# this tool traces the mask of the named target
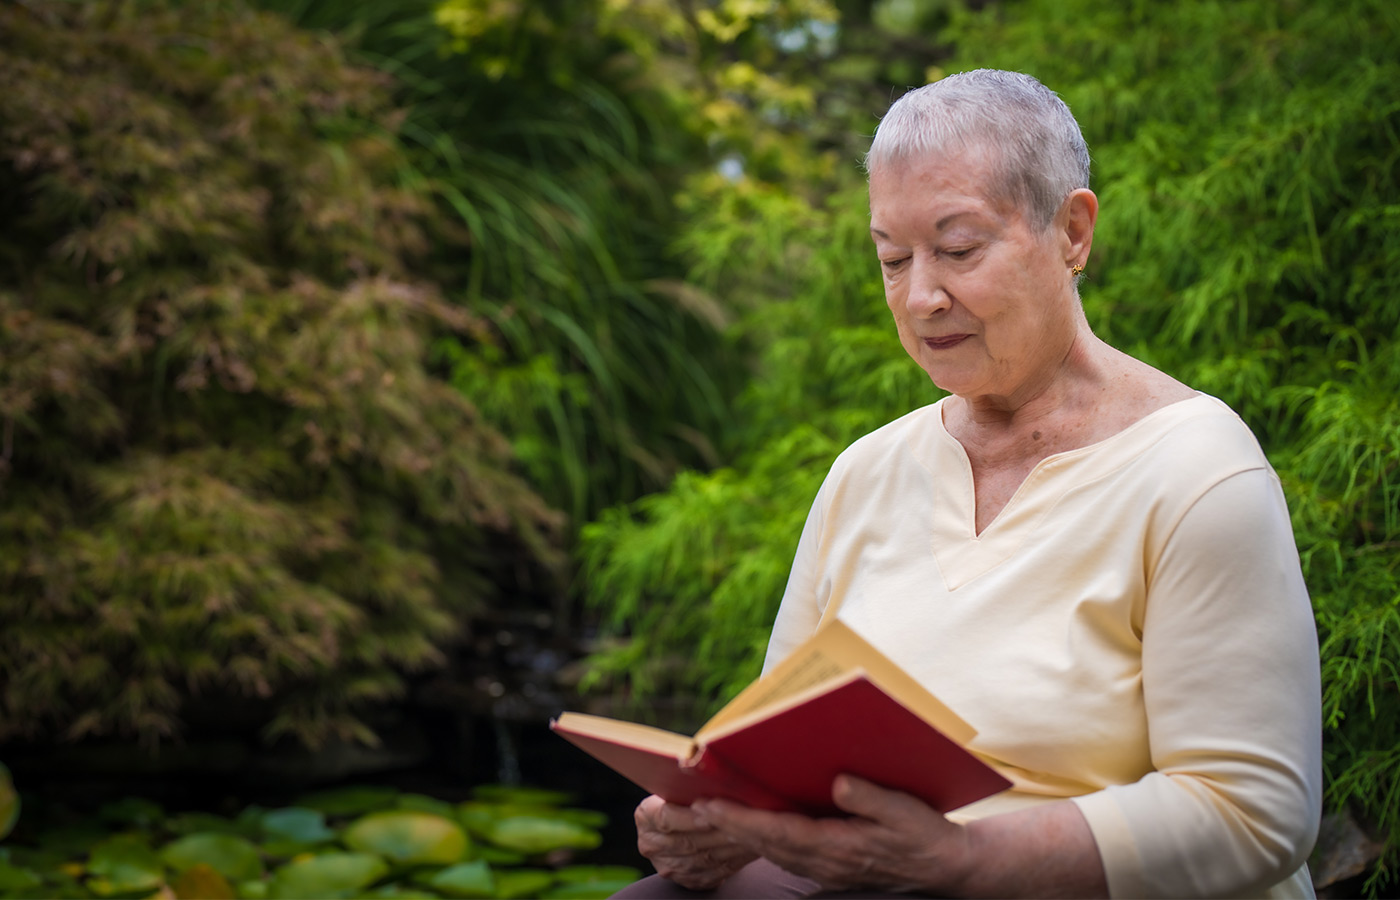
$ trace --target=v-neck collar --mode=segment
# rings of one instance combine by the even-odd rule
[[[1014,555],[1068,491],[1104,476],[1135,458],[1177,423],[1219,406],[1219,401],[1202,393],[1157,409],[1122,430],[1096,443],[1050,455],[1036,464],[1006,504],[978,535],[975,526],[975,495],[971,462],[962,444],[947,431],[943,421],[943,399],[934,405],[930,457],[923,460],[933,475],[933,507],[931,549],[949,591],[955,590]]]

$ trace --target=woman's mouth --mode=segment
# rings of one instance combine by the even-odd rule
[[[967,334],[956,334],[939,337],[928,337],[922,339],[924,344],[930,348],[936,350],[944,350],[949,349],[958,345],[971,336]]]

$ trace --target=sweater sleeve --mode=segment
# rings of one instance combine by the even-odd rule
[[[1142,640],[1142,683],[1154,770],[1134,784],[1114,787],[1075,799],[1094,833],[1114,897],[1256,896],[1292,875],[1304,862],[1316,837],[1321,805],[1321,741],[1319,667],[1315,626],[1281,489],[1273,472],[1262,468],[1237,473],[1210,488],[1183,514],[1150,571]]]
[[[813,503],[803,528],[785,589],[770,637],[763,668],[764,674],[815,632],[822,619],[829,590],[822,590],[819,562],[824,515],[823,495],[826,489],[825,483]]]

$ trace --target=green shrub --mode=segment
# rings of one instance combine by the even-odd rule
[[[382,74],[348,64],[336,44],[235,4],[40,2],[0,5],[0,352],[0,654],[7,672],[0,694],[0,740],[126,734],[151,742],[176,734],[190,697],[266,700],[265,733],[314,744],[331,736],[374,740],[356,712],[401,693],[404,673],[436,665],[464,617],[491,600],[493,584],[546,593],[559,566],[558,518],[516,474],[508,443],[429,364],[430,347],[439,337],[485,335],[484,324],[445,302],[437,286],[414,276],[432,245],[453,239],[424,190],[397,182],[404,156]]]

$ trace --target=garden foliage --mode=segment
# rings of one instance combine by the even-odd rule
[[[0,740],[127,734],[153,741],[178,733],[192,703],[262,702],[267,736],[371,738],[357,712],[402,692],[405,674],[434,664],[470,612],[502,594],[559,597],[560,547],[581,524],[585,594],[619,640],[593,661],[593,686],[640,705],[691,696],[695,720],[755,676],[803,519],[832,458],[858,436],[940,395],[901,350],[882,300],[858,159],[883,107],[902,87],[978,65],[1026,70],[1061,91],[1090,142],[1103,214],[1082,295],[1092,324],[1110,342],[1231,403],[1255,429],[1284,481],[1321,635],[1329,796],[1400,837],[1400,464],[1400,14],[1388,0],[1180,0],[1019,0],[961,5],[943,0],[255,0],[270,16],[233,0],[0,0],[0,576]]]
[[[1029,0],[952,13],[940,36],[954,48],[947,71],[985,66],[1026,70],[1059,91],[1079,117],[1092,151],[1102,214],[1083,294],[1088,315],[1101,337],[1236,407],[1254,428],[1284,482],[1322,641],[1328,796],[1333,805],[1355,804],[1394,839],[1400,832],[1400,521],[1400,56],[1400,10],[1383,0],[1329,4],[1268,0],[1103,4],[1086,0]],[[765,194],[743,181],[698,213],[681,239],[694,261],[694,276],[717,295],[763,296],[737,326],[763,351],[759,370],[738,410],[742,449],[724,470],[684,475],[666,492],[609,512],[585,532],[592,601],[633,638],[598,661],[597,679],[630,696],[688,688],[717,703],[755,675],[803,517],[832,457],[855,436],[938,396],[902,353],[882,305],[859,173],[853,164],[826,179]]]
[[[314,744],[331,737],[373,740],[358,711],[402,693],[405,673],[436,665],[465,616],[502,590],[550,592],[559,569],[558,517],[516,473],[509,443],[429,363],[432,343],[448,334],[469,344],[487,326],[445,300],[430,276],[434,248],[462,247],[460,232],[437,215],[432,195],[402,179],[401,113],[389,104],[383,74],[349,64],[335,44],[234,3],[36,2],[0,4],[0,428],[0,740],[129,735],[151,742],[178,734],[193,696],[209,708],[231,698],[263,702],[264,733]]]
[[[721,337],[730,315],[717,301],[681,281],[683,268],[667,244],[677,216],[671,198],[685,172],[706,163],[699,136],[682,119],[684,109],[644,70],[645,60],[618,33],[623,26],[602,0],[492,1],[381,0],[352,4],[329,0],[257,0],[306,28],[333,30],[361,58],[394,74],[394,100],[404,107],[407,172],[470,237],[437,261],[458,275],[451,299],[486,322],[493,338],[487,345],[444,338],[436,350],[450,365],[451,379],[491,421],[508,434],[532,484],[576,526],[609,506],[664,487],[681,467],[714,465],[729,395],[741,379],[737,352]],[[646,47],[650,35],[633,34],[637,46]]]

